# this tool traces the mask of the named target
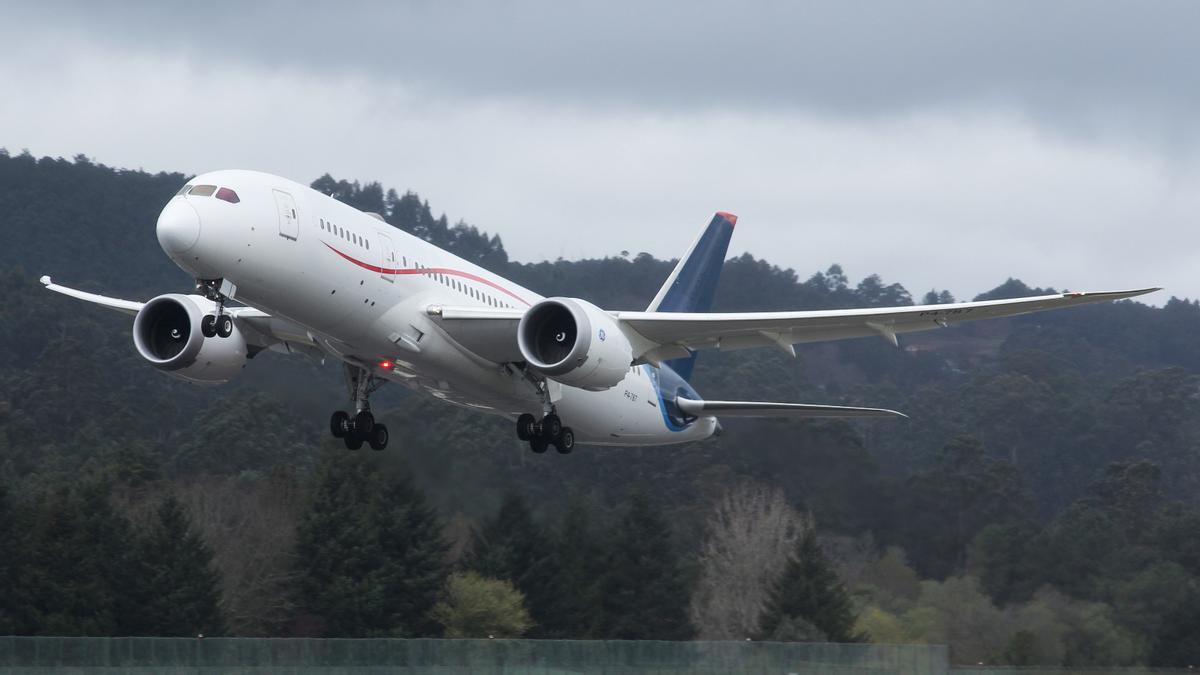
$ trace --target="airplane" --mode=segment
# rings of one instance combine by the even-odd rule
[[[864,309],[734,313],[709,312],[737,217],[719,211],[694,239],[645,311],[608,311],[580,298],[542,296],[386,223],[380,215],[361,211],[299,183],[270,174],[244,170],[222,170],[195,176],[168,201],[156,221],[156,236],[165,254],[197,281],[194,294],[167,293],[142,302],[107,297],[55,284],[48,275],[40,279],[49,290],[132,315],[134,348],[155,368],[195,384],[229,382],[263,349],[340,360],[352,409],[332,413],[329,431],[350,450],[387,447],[390,432],[371,412],[369,395],[390,381],[452,404],[513,420],[517,437],[541,454],[551,446],[566,455],[579,443],[604,446],[652,446],[706,439],[719,431],[718,417],[904,417],[890,409],[833,405],[704,399],[689,383],[699,351],[775,347],[795,357],[794,344],[878,335],[898,346],[898,335],[961,323],[1134,297],[1158,288],[1096,293],[1070,292],[1015,299]]]

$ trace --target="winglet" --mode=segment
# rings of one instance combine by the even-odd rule
[[[52,283],[52,278],[48,275],[44,275],[38,280],[45,286],[50,286]]]

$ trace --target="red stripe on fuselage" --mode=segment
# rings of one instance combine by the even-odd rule
[[[442,274],[462,277],[483,284],[507,295],[526,305],[530,305],[530,303],[516,294],[489,280],[467,272],[446,268],[386,268],[369,264],[359,260],[333,247],[327,243],[321,242],[329,248],[343,258],[355,264],[360,267],[379,274],[403,275],[424,274],[428,275],[437,274]]]

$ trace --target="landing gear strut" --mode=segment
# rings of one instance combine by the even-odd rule
[[[538,454],[545,453],[549,446],[553,445],[560,454],[567,454],[573,451],[575,443],[574,430],[564,426],[556,411],[546,380],[540,377],[535,376],[527,370],[523,374],[524,378],[535,390],[542,403],[542,417],[540,421],[531,413],[523,413],[517,418],[516,429],[518,438],[529,443],[532,451]]]
[[[330,420],[330,428],[332,436],[342,439],[348,450],[359,450],[365,441],[374,450],[380,451],[386,448],[389,438],[388,430],[385,424],[376,423],[369,404],[369,395],[386,383],[386,380],[376,377],[365,368],[344,364],[344,369],[347,388],[355,405],[356,413],[352,416],[345,411],[340,410],[333,413]]]
[[[232,294],[233,285],[227,283],[222,279],[213,279],[207,280],[197,279],[196,288],[208,299],[216,303],[216,313],[205,315],[201,321],[201,333],[206,337],[211,338],[216,336],[226,338],[233,334],[233,317],[224,312],[224,305],[228,297],[225,290]]]

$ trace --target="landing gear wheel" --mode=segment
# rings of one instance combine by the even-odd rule
[[[546,439],[539,437],[534,437],[529,440],[531,449],[534,453],[541,454],[546,452],[549,444]]]
[[[217,317],[211,314],[202,317],[201,324],[201,331],[202,335],[209,338],[214,337],[217,333],[216,327]]]
[[[368,410],[362,410],[355,415],[353,425],[354,432],[362,437],[367,438],[371,432],[375,424],[373,414]]]
[[[536,435],[536,431],[535,427],[536,421],[533,415],[526,413],[519,416],[517,422],[517,435],[520,440],[525,441],[529,440]]]
[[[542,436],[549,441],[557,438],[561,432],[563,428],[560,418],[555,414],[551,413],[543,418],[541,425]]]
[[[357,450],[361,448],[363,444],[363,439],[357,433],[351,433],[346,435],[343,439],[345,446],[348,450]]]
[[[336,438],[342,438],[346,436],[350,427],[350,416],[344,411],[339,410],[333,413],[330,420],[330,426],[331,434]]]
[[[567,454],[571,453],[575,444],[575,437],[572,429],[568,427],[563,427],[558,437],[554,442],[556,450],[561,454]]]
[[[233,321],[231,315],[223,314],[216,317],[215,326],[216,335],[224,338],[231,337],[233,330]]]
[[[382,424],[375,424],[369,436],[369,444],[372,449],[376,451],[381,451],[385,449],[388,443],[389,436],[386,425]]]

